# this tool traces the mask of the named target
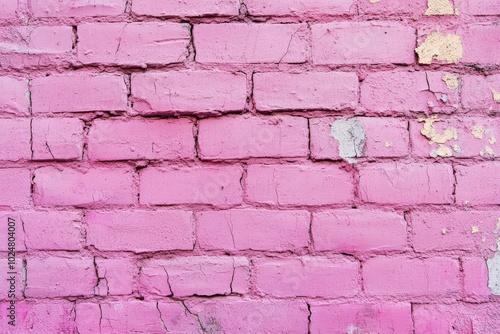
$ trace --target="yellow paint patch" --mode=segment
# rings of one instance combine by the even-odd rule
[[[478,139],[482,139],[484,136],[485,130],[483,126],[479,125],[475,125],[472,130],[472,132],[471,132],[474,138]]]
[[[387,142],[385,142],[385,147],[387,147],[388,148],[393,146],[393,143],[389,141]]]
[[[449,89],[458,89],[459,85],[458,77],[457,75],[447,74],[442,77],[442,81],[444,81],[446,85]]]
[[[443,133],[438,133],[434,125],[435,122],[439,122],[441,120],[437,117],[433,116],[430,118],[421,118],[417,120],[420,122],[424,122],[424,126],[421,130],[421,134],[430,140],[429,141],[430,146],[435,143],[440,144],[437,150],[431,152],[431,156],[434,157],[438,156],[441,157],[449,157],[453,156],[453,152],[452,148],[445,145],[449,140],[458,140],[458,133],[456,129],[452,128],[445,129]]]
[[[461,152],[461,147],[457,144],[456,144],[452,146],[453,150],[458,153],[459,152]]]
[[[492,92],[494,101],[499,102],[500,102],[500,92],[498,92],[493,89],[492,88]]]
[[[491,145],[495,144],[496,142],[497,141],[495,136],[493,135],[491,135],[488,140]]]
[[[415,50],[419,56],[419,63],[424,64],[432,64],[433,59],[447,63],[456,63],[462,59],[463,53],[462,41],[460,36],[455,34],[448,34],[446,35],[438,31],[428,36],[422,44],[418,47]]]
[[[380,2],[380,0],[369,0],[372,4]]]
[[[428,0],[428,8],[425,13],[425,15],[451,15],[455,14],[455,11],[453,5],[450,1],[451,0]]]
[[[479,227],[477,226],[472,226],[472,234],[478,233],[479,231]]]
[[[451,148],[445,145],[441,144],[439,144],[439,148],[436,151],[437,156],[442,157],[449,157],[453,156],[453,152]]]
[[[494,152],[492,148],[489,146],[485,146],[485,152],[491,156],[494,156]]]

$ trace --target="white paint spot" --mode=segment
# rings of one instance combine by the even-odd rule
[[[487,260],[488,274],[489,279],[488,280],[488,286],[491,291],[493,295],[500,295],[500,240],[497,243],[499,251],[496,252],[493,258]]]
[[[358,120],[354,119],[341,119],[332,123],[331,130],[331,136],[339,142],[339,154],[343,159],[352,164],[357,162],[357,158],[362,156],[366,141],[366,137],[365,132]]]

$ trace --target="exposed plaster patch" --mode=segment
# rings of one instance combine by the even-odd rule
[[[498,92],[493,89],[492,88],[492,92],[494,101],[499,102],[500,102],[500,92]]]
[[[456,63],[462,59],[463,53],[462,41],[460,36],[455,34],[448,34],[446,35],[438,31],[428,36],[422,44],[418,47],[415,50],[419,56],[419,63],[424,64],[431,64],[433,59],[447,63]]]
[[[498,250],[495,254],[493,258],[487,260],[488,274],[488,286],[491,291],[493,295],[500,295],[500,239],[497,243]]]
[[[491,135],[488,140],[491,145],[495,144],[496,142],[497,141],[495,136],[493,135]]]
[[[425,13],[425,15],[452,15],[456,14],[453,5],[450,1],[451,0],[428,0],[428,8]]]
[[[472,226],[472,234],[475,234],[479,232],[479,227],[477,226]]]
[[[458,153],[461,152],[461,148],[458,144],[454,144],[452,147],[454,151]]]
[[[458,133],[455,128],[451,128],[445,129],[444,133],[438,133],[434,125],[435,122],[439,122],[441,120],[437,117],[433,116],[429,118],[421,118],[417,120],[420,122],[424,122],[424,126],[421,130],[421,134],[426,137],[429,141],[429,145],[436,143],[439,145],[437,149],[431,151],[430,156],[435,158],[438,157],[449,157],[453,156],[453,150],[457,153],[460,149],[457,144],[450,147],[445,145],[448,141],[453,140],[458,140]]]
[[[493,156],[495,155],[493,149],[489,146],[485,146],[484,152],[483,150],[482,152],[481,150],[480,155],[483,156],[486,154],[491,155],[489,156]]]
[[[459,85],[458,76],[456,75],[449,74],[445,74],[442,78],[442,82],[443,80],[448,88],[453,90],[458,89]]]
[[[471,132],[474,138],[479,139],[483,139],[485,132],[485,130],[483,126],[479,125],[475,125],[472,130],[472,132]]]
[[[385,147],[390,148],[388,147],[393,147],[393,143],[389,141],[385,142]]]
[[[357,162],[357,158],[362,156],[366,141],[366,137],[365,132],[358,120],[354,119],[341,119],[332,123],[331,130],[331,136],[339,142],[339,154],[343,159],[352,164]]]
[[[372,4],[380,2],[380,0],[369,0]]]
[[[443,236],[444,235],[447,233],[447,229],[446,228],[442,228],[441,232]]]

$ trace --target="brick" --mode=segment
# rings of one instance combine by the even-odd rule
[[[182,167],[148,168],[142,171],[140,175],[140,203],[150,205],[193,204],[209,204],[220,207],[225,207],[235,205],[242,202],[242,187],[240,181],[242,177],[242,168],[236,165],[234,166],[218,166]]]
[[[314,242],[314,248],[319,251],[332,251],[343,253],[359,254],[403,250],[407,247],[407,238],[406,223],[402,215],[390,212],[371,210],[336,210],[313,213],[312,227],[311,231]]]
[[[404,120],[391,118],[365,117],[357,117],[353,119],[358,121],[364,130],[366,138],[363,155],[370,158],[382,158],[403,157],[409,155],[409,143],[408,122]],[[316,118],[310,119],[310,146],[312,158],[318,160],[341,160],[339,153],[339,142],[331,135],[333,122],[343,118],[325,117],[327,118]]]
[[[81,0],[31,0],[31,13],[36,17],[83,17],[92,16],[96,17],[103,16],[114,16],[124,13],[126,0],[101,0],[97,1]]]
[[[351,261],[341,260],[332,260],[324,258],[312,257],[302,257],[295,259],[257,259],[253,261],[257,289],[261,294],[279,297],[321,297],[325,298],[354,297],[360,290],[359,279],[359,263]]]
[[[194,245],[194,229],[192,219],[192,213],[188,211],[173,211],[167,210],[145,211],[134,211],[88,212],[87,217],[87,243],[102,251],[132,251],[137,253],[142,252],[169,250],[192,250]],[[136,237],[141,234],[141,238]]]
[[[85,301],[76,304],[75,313],[77,316],[75,320],[79,334],[90,334],[95,333],[96,328],[100,329],[102,333],[138,333],[142,332],[153,333],[160,333],[168,331],[173,331],[179,333],[197,333],[200,329],[196,317],[188,313],[182,303],[178,302],[162,302],[131,300],[125,301],[122,300],[118,301],[103,301],[102,303]],[[100,319],[111,319],[103,321]]]
[[[397,296],[406,298],[427,296],[432,298],[441,297],[450,297],[459,291],[460,287],[460,278],[458,261],[448,258],[432,258],[423,260],[418,259],[378,257],[366,261],[363,266],[363,280],[366,293],[370,295]]]
[[[245,299],[234,297],[228,297],[222,300],[220,299],[209,299],[204,302],[198,304],[196,300],[188,300],[185,302],[187,306],[193,313],[198,314],[200,321],[205,326],[207,333],[219,331],[225,333],[288,333],[292,334],[307,333],[308,329],[308,310],[305,302],[298,300],[269,300],[263,299],[259,300]]]
[[[362,107],[371,112],[419,112],[426,111],[451,113],[459,108],[459,93],[458,89],[448,88],[442,78],[449,74],[444,72],[377,72],[367,74],[365,79],[361,85],[361,93],[360,102]]]
[[[203,63],[304,63],[306,59],[308,46],[307,37],[307,26],[303,24],[254,24],[250,25],[246,23],[229,23],[225,24],[200,24],[194,26],[194,38],[196,50],[196,61]]]
[[[43,167],[35,170],[34,176],[34,199],[35,205],[56,206],[70,206],[89,207],[101,205],[124,205],[136,203],[137,195],[133,182],[134,180],[134,174],[132,170],[128,168],[117,167],[110,169],[98,168],[94,168],[86,170],[79,170],[71,168],[60,169],[53,167]]]
[[[25,293],[27,297],[39,298],[56,297],[83,296],[92,296],[94,287],[97,281],[95,270],[92,258],[74,258],[49,257],[45,258],[27,258],[27,281]]]
[[[25,160],[29,160],[31,157],[31,146],[30,142],[31,138],[30,124],[30,120],[26,118],[21,119],[0,119],[0,160],[12,161]]]
[[[498,204],[500,196],[500,180],[498,177],[500,170],[500,163],[483,163],[469,166],[456,166],[456,177],[457,181],[456,192],[456,202],[460,204],[469,204],[473,205],[488,204]]]
[[[62,211],[38,212],[32,211],[30,212],[22,212],[20,217],[22,221],[25,234],[24,242],[29,250],[71,250],[76,251],[83,248],[83,237],[82,218],[80,212]]]
[[[445,157],[452,156],[458,158],[485,157],[493,157],[496,152],[500,152],[500,144],[497,140],[500,136],[500,123],[497,119],[491,118],[471,118],[467,117],[453,118],[436,118],[432,125],[439,141],[439,136],[444,136],[448,132],[456,130],[457,137],[446,141],[444,144],[439,144],[430,139],[422,134],[422,130],[426,131],[427,127],[425,122],[411,121],[411,138],[413,155],[420,157]],[[477,130],[485,132],[479,134]],[[428,119],[427,123],[432,119]]]
[[[33,160],[81,160],[83,155],[83,142],[84,124],[81,120],[73,118],[48,118],[38,119],[32,119],[32,132],[33,136],[32,140]]]
[[[500,211],[456,211],[454,212],[418,211],[412,213],[413,248],[419,252],[458,250],[468,251],[468,253],[491,254],[491,251],[495,251],[497,247],[496,241],[497,237],[493,232],[495,232],[500,215]]]
[[[9,334],[13,333],[17,334],[28,333],[72,333],[76,332],[74,320],[74,302],[63,300],[54,300],[52,301],[22,301],[16,303],[16,311],[17,315],[14,327],[7,322],[12,320],[9,317],[9,301],[0,302],[0,332]]]
[[[468,257],[462,259],[462,264],[464,275],[464,292],[467,301],[476,302],[487,302],[492,293],[488,287],[488,282],[489,278],[488,273],[488,269],[484,258],[476,258]]]
[[[7,206],[15,208],[18,207],[25,207],[30,204],[31,194],[31,175],[30,170],[18,168],[0,168],[0,206]]]
[[[383,64],[387,63],[410,64],[415,62],[414,51],[416,40],[416,34],[415,29],[401,24],[388,22],[370,21],[372,22],[338,22],[312,25],[312,59],[315,64]]]
[[[205,160],[234,159],[240,159],[274,157],[307,157],[309,153],[309,132],[306,118],[285,116],[279,117],[250,117],[244,116],[213,118],[199,120],[198,143],[199,147],[198,152],[200,157]]]
[[[142,114],[194,114],[213,113],[244,110],[246,101],[246,79],[245,74],[213,71],[172,71],[164,73],[157,73],[137,74],[132,76],[132,101],[135,110]]]
[[[190,27],[186,24],[182,24],[162,22],[140,22],[136,23],[89,23],[78,26],[78,60],[85,64],[111,64],[146,67],[150,65],[162,65],[182,62],[187,58],[190,39]]]
[[[2,50],[3,55],[11,53],[16,54],[58,54],[60,55],[72,52],[73,46],[73,32],[70,26],[12,26],[0,28],[0,41],[3,45]]]
[[[500,111],[500,97],[495,99],[496,94],[494,93],[500,94],[500,74],[485,77],[483,76],[475,76],[467,75],[463,77],[462,97],[462,101],[464,108],[468,109],[481,110]]]
[[[148,260],[142,265],[140,281],[142,286],[146,292],[164,296],[184,297],[193,295],[200,296],[227,295],[234,293],[238,293],[243,294],[248,292],[249,276],[249,262],[246,258],[240,257],[218,257],[199,256],[195,257],[188,257],[168,259]]]
[[[201,3],[196,1],[190,0],[186,1],[182,0],[171,1],[155,0],[137,0],[132,3],[132,11],[134,14],[160,17],[184,16],[189,17],[189,16],[193,17],[210,15],[225,16],[234,16],[238,15],[240,6],[240,1],[236,0],[206,0]]]
[[[133,293],[134,276],[136,276],[139,270],[134,264],[132,259],[125,258],[121,259],[110,259],[96,258],[95,263],[99,279],[97,285],[94,289],[95,293],[102,296],[115,295],[129,295]]]
[[[201,212],[197,214],[197,241],[201,249],[210,250],[256,250],[281,251],[302,249],[308,246],[310,219],[308,211],[290,211],[284,210],[276,211],[257,209],[244,209],[242,210],[212,211]]]
[[[481,16],[496,15],[500,15],[500,3],[495,0],[462,0],[462,12],[468,14]]]
[[[395,334],[412,333],[413,326],[411,314],[411,305],[406,303],[349,303],[345,304],[315,304],[311,305],[311,333],[378,333]]]
[[[487,64],[496,65],[500,64],[500,27],[493,25],[484,26],[482,25],[473,25],[466,27],[461,27],[463,31],[461,34],[462,35],[463,55],[462,62],[474,64]]]
[[[28,80],[19,78],[2,76],[0,79],[0,87],[3,87],[0,91],[0,114],[12,114],[24,116],[29,116],[29,97]],[[14,3],[14,2],[10,0],[8,1]],[[0,6],[1,9],[4,6]]]
[[[453,189],[454,179],[452,166],[443,164],[420,164],[416,163],[408,164],[381,163],[372,165],[360,169],[359,176],[359,187],[361,199],[365,202],[372,203],[409,205],[420,204],[444,204],[453,202]]]
[[[342,0],[333,2],[328,0],[318,0],[312,1],[298,0],[284,0],[277,2],[271,2],[264,0],[247,0],[245,3],[250,15],[255,16],[300,16],[298,17],[309,16],[318,17],[322,16],[345,15],[350,15],[354,14],[354,9],[355,5],[353,0]]]
[[[246,182],[247,188],[247,197],[250,202],[277,205],[320,205],[350,203],[353,199],[353,185],[352,176],[349,172],[342,170],[337,165],[316,165],[312,166],[292,165],[250,165],[248,169]]]
[[[404,0],[389,0],[381,2],[377,1],[364,0],[360,0],[358,4],[359,8],[359,12],[363,14],[386,15],[396,15],[409,14],[417,16],[421,16],[427,8],[427,0],[418,0],[409,2]]]
[[[101,74],[81,72],[69,73],[71,74],[52,75],[33,79],[31,87],[31,92],[33,107],[33,113],[38,114],[68,112],[111,111],[123,111],[127,109],[127,90],[123,76],[114,74]]]
[[[142,119],[122,120],[99,120],[95,120],[89,131],[88,148],[88,152],[90,160],[104,161],[146,159],[159,160],[194,159],[195,153],[195,144],[193,132],[193,121],[186,119],[166,119],[146,120]]]
[[[276,73],[256,73],[254,76],[254,97],[257,110],[263,111],[280,110],[292,110],[309,109],[340,110],[347,109],[352,110],[356,108],[358,99],[358,79],[356,73],[338,72],[321,72],[287,73],[278,72]]]
[[[0,0],[0,18],[5,19],[9,19],[16,18],[17,16],[18,3],[17,1],[7,0]]]

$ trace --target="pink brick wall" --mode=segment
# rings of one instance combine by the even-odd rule
[[[500,1],[494,0],[0,0],[0,274],[0,333],[33,334],[217,333],[482,334],[500,333]],[[8,218],[16,220],[15,285],[8,282]],[[15,303],[15,327],[10,316]]]

